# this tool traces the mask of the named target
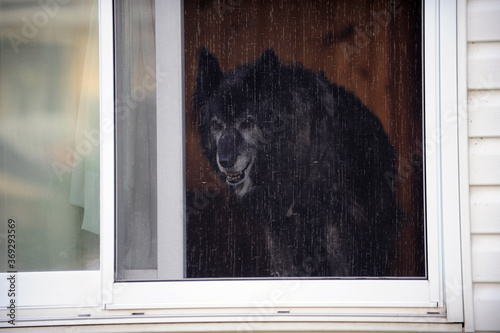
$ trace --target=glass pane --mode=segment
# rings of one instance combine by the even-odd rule
[[[157,278],[157,229],[156,142],[156,68],[154,22],[154,0],[128,0],[114,2],[115,17],[116,105],[116,159],[117,201],[119,209],[117,209],[117,280],[132,279]]]
[[[424,211],[422,107],[422,6],[419,2],[378,0],[369,2],[345,0],[335,1],[186,0],[184,4],[186,113],[186,237],[187,277],[198,278],[222,277],[426,277]]]
[[[30,1],[0,0],[0,232],[1,254],[7,247],[7,225],[15,225],[15,267],[7,266],[7,258],[4,254],[0,258],[0,270],[35,271],[78,270],[99,270],[99,79],[98,12],[97,0],[71,1]]]

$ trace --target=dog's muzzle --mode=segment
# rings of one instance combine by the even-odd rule
[[[249,177],[249,173],[253,165],[255,152],[250,149],[245,143],[244,139],[241,134],[233,128],[230,128],[221,136],[217,142],[217,162],[219,169],[223,175],[227,184],[233,186],[239,185],[245,183]]]

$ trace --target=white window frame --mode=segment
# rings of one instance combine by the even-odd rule
[[[121,290],[113,295],[113,301],[106,304],[106,309],[181,308],[185,309],[204,308],[202,314],[216,308],[245,308],[246,312],[257,304],[267,304],[273,291],[282,295],[279,304],[274,304],[275,308],[292,308],[300,312],[305,308],[330,308],[351,307],[353,315],[359,312],[355,308],[391,308],[390,314],[398,307],[425,309],[424,313],[446,312],[448,320],[461,321],[462,306],[456,302],[448,302],[450,293],[445,293],[446,285],[455,284],[461,285],[461,272],[460,257],[435,255],[460,252],[460,238],[458,182],[458,158],[457,141],[449,133],[456,133],[457,122],[452,117],[456,110],[456,62],[449,59],[456,59],[456,30],[439,28],[456,26],[456,4],[451,1],[427,1],[425,8],[425,65],[427,69],[425,77],[425,94],[426,158],[428,254],[428,279],[380,280],[275,280],[193,280],[158,282],[125,282],[112,284]],[[157,81],[158,129],[158,142],[169,142],[158,151],[159,170],[169,170],[169,173],[158,173],[158,220],[158,254],[170,254],[167,260],[159,260],[158,276],[164,278],[181,279],[183,275],[183,249],[184,190],[183,121],[184,107],[182,1],[157,2],[157,12],[156,31],[163,31],[156,40],[157,60],[157,72],[169,79]]]
[[[425,1],[425,137],[428,279],[368,280],[359,279],[317,280],[304,279],[278,280],[267,279],[191,280],[159,282],[115,282],[115,232],[114,127],[113,10],[112,0],[99,0],[101,119],[101,271],[18,273],[19,292],[17,326],[140,323],[175,323],[189,325],[199,331],[213,329],[255,330],[276,329],[350,329],[347,323],[358,322],[356,329],[408,328],[409,323],[417,325],[419,330],[439,330],[445,324],[449,330],[462,330],[463,310],[460,229],[460,203],[457,88],[457,3],[451,0]],[[167,79],[157,81],[158,127],[166,126],[172,130],[158,131],[158,142],[170,142],[158,151],[158,159],[168,173],[158,173],[159,221],[171,221],[158,224],[159,245],[158,253],[178,253],[183,246],[184,193],[183,118],[184,109],[182,0],[156,0],[156,31],[162,32],[157,39],[157,72]],[[182,267],[183,257],[172,255],[159,263],[158,276],[169,276],[169,267]],[[0,315],[6,319],[7,308],[1,308]],[[178,269],[170,278],[179,278]],[[6,296],[1,294],[2,307]],[[0,274],[0,279],[7,278],[6,274]]]

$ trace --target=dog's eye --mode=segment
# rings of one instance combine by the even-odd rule
[[[255,122],[253,118],[247,117],[240,125],[240,129],[246,130],[244,129],[250,129],[254,126]]]
[[[223,130],[224,126],[222,122],[215,120],[213,120],[211,124],[212,131],[217,132]]]

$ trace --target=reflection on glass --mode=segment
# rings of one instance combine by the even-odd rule
[[[16,271],[90,270],[99,269],[99,69],[97,0],[49,2],[0,0],[0,247],[6,248],[6,235],[7,221],[11,219],[16,221]],[[6,256],[0,257],[0,270],[8,271]]]

